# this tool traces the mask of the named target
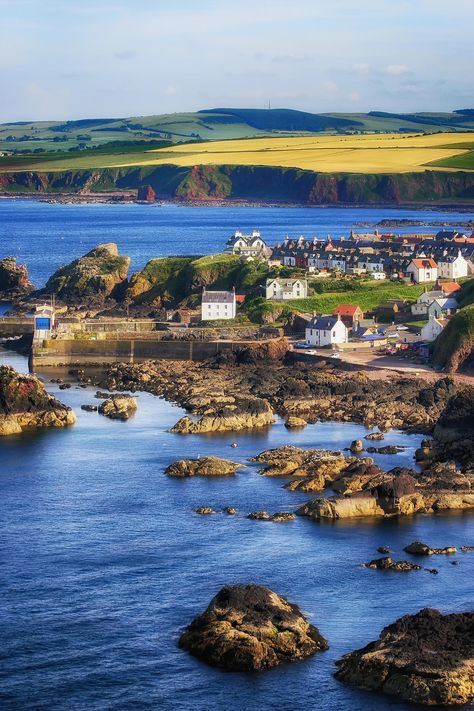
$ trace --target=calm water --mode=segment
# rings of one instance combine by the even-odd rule
[[[282,489],[283,479],[261,477],[251,465],[232,478],[177,481],[163,476],[164,468],[177,457],[211,454],[227,456],[244,463],[247,457],[283,443],[330,448],[344,447],[366,431],[358,425],[325,423],[308,426],[304,431],[288,432],[280,422],[261,433],[184,437],[166,432],[183,411],[151,395],[139,394],[137,415],[125,424],[80,411],[80,404],[94,401],[94,389],[60,391],[50,383],[47,389],[75,408],[79,420],[73,428],[5,438],[0,441],[0,574],[2,587],[0,673],[0,708],[62,710],[147,709],[211,711],[248,709],[285,710],[316,708],[346,711],[409,709],[389,698],[348,688],[332,678],[335,659],[377,637],[381,628],[401,615],[431,605],[450,612],[473,607],[474,553],[456,554],[460,566],[452,566],[446,555],[428,561],[441,572],[386,573],[360,568],[361,563],[377,556],[376,547],[388,543],[397,557],[406,557],[401,548],[416,538],[436,546],[474,544],[474,515],[421,516],[394,521],[318,523],[298,518],[294,523],[278,524],[246,520],[245,514],[254,509],[290,510],[309,497]],[[330,642],[330,650],[306,661],[256,675],[228,674],[205,666],[176,647],[180,632],[224,583],[251,582],[266,584],[297,603]],[[377,457],[381,465],[409,464],[421,437],[390,432],[385,442],[407,445],[405,452],[395,457]],[[198,505],[237,506],[240,515],[200,517],[192,511]],[[0,360],[25,370],[25,359],[0,351]]]
[[[212,253],[222,251],[229,236],[237,229],[248,231],[259,227],[264,238],[272,245],[288,235],[295,237],[303,234],[308,237],[332,235],[336,237],[349,234],[351,228],[358,223],[375,224],[383,218],[465,222],[473,214],[437,211],[358,208],[287,208],[257,207],[189,207],[174,205],[107,205],[89,204],[79,205],[51,204],[26,200],[2,200],[0,202],[0,258],[11,254],[28,265],[32,281],[38,287],[42,286],[54,270],[91,249],[99,243],[111,241],[118,243],[121,253],[132,257],[132,270],[141,269],[149,259],[157,256]],[[441,228],[428,226],[420,228],[397,228],[397,232],[436,231]]]

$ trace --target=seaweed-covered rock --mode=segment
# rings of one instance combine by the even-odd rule
[[[74,424],[76,418],[72,409],[66,406],[47,393],[42,382],[36,376],[20,374],[10,366],[0,366],[0,436],[21,433],[24,429],[50,427],[64,427]]]
[[[415,570],[421,570],[422,566],[406,561],[394,561],[391,557],[387,556],[382,558],[374,559],[364,565],[364,567],[381,570],[391,570],[403,572]]]
[[[206,663],[231,671],[257,671],[274,667],[282,663],[300,660],[328,648],[328,643],[314,626],[310,624],[296,606],[266,587],[251,584],[226,586],[213,598],[205,612],[195,618],[180,638],[179,645]]]
[[[377,690],[395,696],[404,701],[427,705],[459,705],[474,701],[474,612],[443,615],[436,609],[424,609],[413,615],[406,615],[384,629],[378,640],[370,643],[364,648],[347,654],[337,662],[336,678],[363,688]]]

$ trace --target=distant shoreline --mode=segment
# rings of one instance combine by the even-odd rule
[[[107,204],[114,205],[133,204],[153,206],[172,205],[184,207],[258,207],[327,209],[329,208],[350,209],[411,210],[433,212],[440,211],[451,212],[474,213],[474,204],[458,203],[445,204],[441,202],[419,202],[395,204],[391,203],[364,203],[310,204],[305,202],[260,200],[226,199],[204,199],[200,200],[175,198],[158,199],[153,202],[138,201],[136,196],[128,192],[114,192],[97,194],[57,193],[53,194],[43,193],[36,194],[26,193],[0,193],[0,200],[29,200],[54,204]],[[418,222],[415,226],[423,226]]]

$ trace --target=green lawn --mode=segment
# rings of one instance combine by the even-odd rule
[[[331,314],[338,305],[350,303],[359,305],[364,312],[370,310],[390,299],[406,299],[414,302],[423,292],[425,288],[430,289],[433,284],[410,285],[388,282],[370,281],[361,283],[359,290],[351,292],[328,292],[304,299],[291,300],[288,304],[292,309],[298,312],[310,312],[314,311],[320,314]]]

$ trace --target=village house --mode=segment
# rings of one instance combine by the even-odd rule
[[[364,318],[364,314],[358,305],[348,304],[339,304],[336,308],[333,313],[334,316],[339,316],[340,318],[346,326],[346,327],[350,329],[354,327],[356,323],[360,322]]]
[[[406,271],[415,283],[421,283],[433,281],[436,281],[438,275],[436,262],[431,258],[414,258],[409,264]]]
[[[424,292],[418,297],[417,302],[411,305],[411,311],[413,315],[422,316],[427,316],[428,312],[428,308],[430,304],[434,301],[438,299],[444,299],[445,295],[443,291],[435,288],[434,290]]]
[[[308,290],[307,280],[299,278],[286,278],[275,278],[266,280],[266,299],[281,300],[288,300],[302,298],[306,298]]]
[[[456,255],[450,255],[444,256],[438,259],[438,278],[455,279],[467,276],[468,274],[468,262],[462,255],[461,251],[459,249]]]
[[[249,259],[254,258],[261,258],[266,259],[270,257],[272,252],[271,248],[262,239],[259,231],[254,229],[251,235],[245,235],[237,229],[233,236],[227,241],[225,251],[241,257]]]
[[[236,298],[235,289],[232,291],[211,291],[204,288],[202,296],[201,309],[201,317],[203,321],[210,320],[227,320],[234,319],[236,315]]]
[[[447,298],[436,299],[430,303],[427,309],[427,317],[434,316],[437,318],[445,317],[450,315],[457,310],[458,306],[458,302],[454,298],[446,297]]]
[[[347,327],[339,316],[320,316],[314,318],[309,322],[305,332],[306,337],[306,341],[312,345],[319,347],[329,346],[348,342],[348,336],[349,332]]]
[[[461,288],[460,284],[456,282],[442,282],[438,279],[435,285],[435,290],[441,291],[444,295],[449,296],[455,295]]]
[[[443,330],[448,322],[446,319],[438,319],[432,315],[427,324],[424,325],[421,330],[421,337],[423,341],[430,342],[434,341]]]

